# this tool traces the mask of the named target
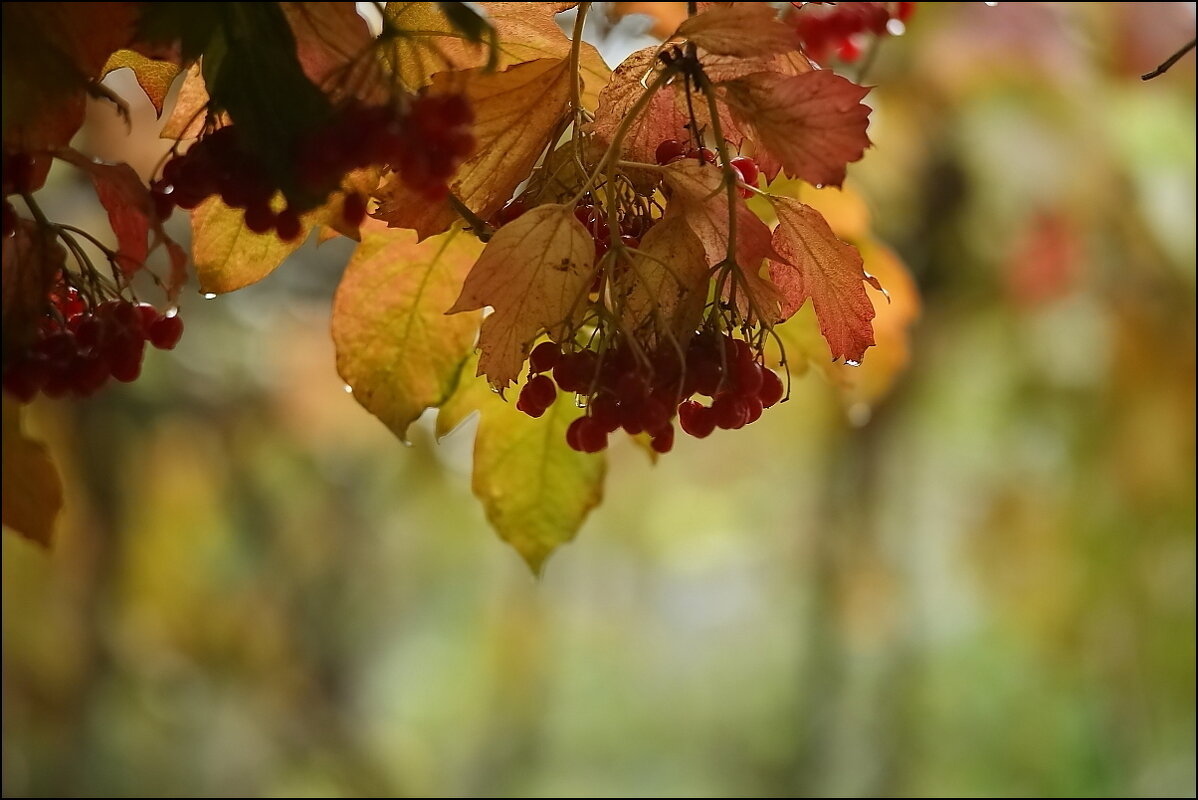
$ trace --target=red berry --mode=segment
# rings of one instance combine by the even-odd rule
[[[533,418],[540,418],[545,412],[547,407],[539,406],[529,400],[523,389],[516,403],[516,409]]]
[[[3,236],[6,238],[15,235],[19,218],[14,208],[9,202],[5,201],[3,211]]]
[[[566,434],[567,442],[572,448],[581,452],[596,453],[606,448],[608,435],[600,423],[590,417],[584,416],[571,423]]]
[[[293,208],[288,207],[278,214],[275,224],[276,231],[278,236],[282,241],[289,242],[293,241],[299,238],[302,232],[302,224],[298,214]]]
[[[260,235],[269,233],[276,225],[276,216],[268,204],[253,204],[245,210],[244,220],[247,228],[252,232]]]
[[[667,425],[654,434],[651,440],[650,445],[653,450],[662,454],[670,452],[673,446],[675,437],[675,431],[672,425]]]
[[[685,155],[686,159],[701,160],[714,165],[716,161],[717,157],[716,151],[706,147],[692,148],[686,151]]]
[[[150,328],[157,319],[161,316],[153,306],[147,303],[140,303],[133,307],[137,318],[137,327],[143,338],[148,338]]]
[[[496,223],[497,227],[501,227],[518,218],[527,210],[525,201],[518,198],[505,205],[496,216]]]
[[[686,153],[686,146],[674,139],[668,139],[662,141],[657,147],[655,151],[655,160],[660,165],[665,165],[677,157],[682,156]]]
[[[563,391],[572,392],[587,392],[595,375],[596,357],[592,351],[583,350],[573,353],[564,354],[554,368],[553,376],[559,386]]]
[[[742,428],[747,423],[748,410],[746,402],[740,397],[725,394],[716,399],[711,408],[715,415],[716,425],[722,429],[729,430]]]
[[[155,348],[162,350],[173,350],[182,336],[184,326],[182,320],[178,315],[173,316],[161,316],[154,320],[147,329],[148,339]]]
[[[747,410],[746,425],[755,422],[762,416],[763,410],[763,405],[758,397],[750,397],[745,400]]]
[[[741,174],[745,183],[752,186],[757,186],[759,175],[759,169],[755,161],[751,158],[744,156],[739,156],[730,160],[730,165],[738,170]]]
[[[548,372],[554,368],[560,360],[562,355],[560,348],[555,342],[547,341],[539,344],[533,349],[529,357],[530,370],[535,373]]]
[[[171,194],[165,193],[158,189],[154,189],[150,194],[156,216],[160,222],[166,220],[172,215],[175,204]]]
[[[774,371],[762,368],[761,372],[762,384],[757,395],[764,408],[769,408],[779,402],[785,394],[785,387],[780,377]]]
[[[557,391],[551,378],[546,375],[536,375],[526,384],[522,391],[522,396],[526,396],[531,404],[547,409],[556,399]]]
[[[3,181],[6,186],[12,188],[12,193],[24,194],[33,191],[34,174],[36,163],[33,155],[17,152],[5,156]],[[6,194],[10,193],[6,187]]]
[[[687,401],[679,405],[679,419],[682,429],[690,435],[696,438],[705,438],[711,434],[716,426],[715,416],[711,409],[693,401]]]
[[[597,396],[591,401],[588,407],[588,414],[608,433],[615,432],[620,426],[619,409],[614,395],[604,393]]]

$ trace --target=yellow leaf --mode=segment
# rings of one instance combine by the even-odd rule
[[[284,242],[273,232],[258,234],[252,232],[244,225],[244,213],[223,204],[218,196],[205,201],[192,212],[192,254],[201,292],[218,294],[233,291],[252,284],[266,277],[303,243],[312,227],[311,215],[304,215],[304,227],[300,236],[289,242]]]
[[[180,70],[179,66],[170,62],[149,58],[133,50],[123,49],[115,52],[111,55],[101,71],[102,77],[117,69],[128,68],[132,70],[139,85],[146,94],[159,116],[161,116],[165,99]]]
[[[530,418],[496,396],[484,403],[474,446],[473,492],[483,505],[487,518],[501,538],[515,548],[534,572],[539,574],[547,557],[559,546],[573,539],[591,509],[601,501],[606,462],[602,454],[585,454],[572,450],[565,442],[566,427],[581,414],[570,396],[560,393],[556,401],[539,420]]]
[[[4,526],[43,546],[50,546],[55,521],[63,503],[62,485],[56,468],[45,445],[26,436],[21,428],[21,405],[5,395],[2,401],[3,428],[2,447],[3,476],[2,481],[2,521]]]
[[[427,408],[438,406],[452,394],[462,365],[471,352],[478,326],[478,315],[445,316],[444,309],[453,301],[466,274],[482,249],[481,242],[458,229],[418,244],[414,233],[387,229],[380,225],[369,228],[347,265],[333,303],[332,334],[337,353],[337,371],[352,389],[354,398],[404,440],[408,426]]]
[[[712,8],[682,22],[674,35],[687,39],[710,53],[740,57],[771,55],[797,50],[801,43],[795,28],[782,22],[773,8],[766,3],[738,3],[730,6]]]
[[[459,169],[449,188],[464,204],[483,219],[489,218],[509,200],[516,188],[530,173],[567,110],[570,93],[568,61],[540,59],[512,67],[502,72],[490,73],[477,69],[464,73],[441,73],[434,80],[434,87],[450,91],[464,82],[464,92],[474,111],[475,152]],[[446,203],[431,203],[407,187],[397,175],[385,182],[379,193],[380,204],[375,216],[393,227],[413,228],[422,238],[445,231],[459,217]]]
[[[503,388],[515,381],[536,337],[544,330],[560,342],[579,322],[593,274],[594,242],[574,216],[571,206],[553,204],[535,208],[498,230],[465,280],[461,295],[447,314],[493,306],[494,312],[483,320],[479,340],[481,355],[477,374],[485,374],[496,388]]]

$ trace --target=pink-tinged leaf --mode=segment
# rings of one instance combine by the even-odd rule
[[[198,138],[203,131],[206,120],[206,110],[209,98],[199,64],[193,64],[188,70],[178,93],[174,107],[159,134],[162,139],[183,140]]]
[[[373,39],[366,21],[357,13],[356,4],[351,2],[284,2],[279,4],[288,21],[296,42],[296,54],[306,76],[316,85],[327,90],[351,87],[355,96],[365,98],[376,94],[381,87],[376,77],[380,72],[371,58],[361,57],[372,44]]]
[[[478,345],[481,351],[478,375],[484,375],[500,390],[515,381],[535,339],[545,330],[558,341],[579,323],[594,270],[594,245],[591,237],[575,217],[571,206],[554,204],[536,207],[497,231],[466,278],[460,297],[446,313],[451,314],[491,306],[495,311],[483,320]]]
[[[730,6],[712,8],[703,13],[686,19],[677,29],[676,36],[686,39],[710,53],[739,57],[760,56],[785,53],[798,49],[801,42],[795,29],[779,19],[774,8],[765,3],[738,3]]]
[[[870,91],[824,69],[792,76],[775,73],[756,73],[723,84],[725,101],[741,127],[769,158],[758,159],[768,180],[775,177],[779,167],[789,176],[800,178],[814,185],[840,186],[843,182],[847,163],[859,160],[870,143],[866,132],[871,108],[859,102]]]
[[[709,267],[725,262],[728,254],[729,226],[729,205],[721,169],[712,165],[701,166],[689,159],[665,167],[665,181],[671,192],[665,219],[680,218],[688,224],[703,245]],[[724,297],[735,297],[739,311],[746,317],[759,316],[768,324],[778,320],[780,298],[769,280],[760,275],[764,260],[768,258],[781,258],[773,249],[770,229],[748,207],[738,195],[734,200],[736,219],[735,264],[730,274],[733,283],[722,286]]]
[[[784,319],[792,315],[810,298],[819,321],[821,332],[828,343],[833,359],[843,359],[848,362],[861,362],[866,349],[875,343],[872,324],[876,312],[863,284],[870,278],[864,273],[862,257],[856,248],[838,239],[822,215],[811,207],[789,198],[779,198],[774,202],[779,222],[773,234],[773,246],[784,260],[770,260],[770,275],[783,297],[782,315]]]
[[[50,545],[55,523],[63,504],[63,489],[57,469],[44,443],[28,437],[21,428],[22,406],[5,395],[1,401],[3,421],[2,452],[3,472],[1,514],[3,525],[35,543],[46,547]]]

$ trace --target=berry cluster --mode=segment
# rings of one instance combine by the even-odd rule
[[[50,296],[50,308],[38,329],[36,340],[6,366],[3,375],[3,389],[21,402],[29,402],[39,391],[50,397],[59,397],[69,393],[82,398],[95,393],[111,378],[123,382],[132,382],[139,377],[146,343],[160,349],[174,349],[182,334],[184,322],[172,313],[161,314],[148,304],[135,304],[123,299],[108,300],[93,307],[74,287],[57,288]]]
[[[219,195],[227,206],[244,209],[246,227],[258,234],[273,231],[284,241],[293,240],[302,233],[300,214],[322,203],[350,171],[372,165],[385,165],[398,172],[404,181],[428,201],[443,200],[448,191],[447,184],[461,162],[472,152],[475,142],[471,130],[473,111],[462,95],[421,95],[414,98],[403,113],[393,106],[368,106],[352,103],[340,108],[327,124],[298,144],[296,169],[300,193],[308,199],[298,207],[290,196],[288,205],[276,213],[270,201],[282,188],[241,144],[235,124],[215,130],[198,141],[184,154],[175,156],[164,167],[161,179],[152,185],[152,195],[160,218],[167,218],[175,206],[192,210],[209,196]],[[366,197],[349,192],[343,205],[343,218],[350,227],[361,224],[367,212]]]
[[[541,416],[554,401],[558,390],[586,397],[586,414],[571,423],[565,436],[570,447],[581,452],[597,452],[606,448],[609,435],[622,428],[628,435],[646,433],[655,452],[666,453],[673,449],[676,417],[684,432],[699,439],[710,435],[715,428],[736,429],[757,420],[765,409],[779,402],[785,393],[779,375],[761,365],[748,342],[725,335],[701,333],[690,342],[683,363],[676,352],[660,351],[645,360],[637,358],[629,347],[622,344],[601,354],[588,348],[564,353],[555,342],[542,342],[529,355],[530,377],[521,391],[516,407],[533,418]],[[708,407],[690,398],[698,394],[713,400]]]
[[[673,139],[662,140],[655,150],[655,159],[660,166],[688,159],[700,161],[714,165],[718,159],[717,151],[707,147],[689,148],[680,141]],[[747,156],[737,156],[729,160],[729,164],[736,175],[740,184],[739,190],[742,198],[752,197],[753,191],[747,187],[754,187],[758,184],[759,169],[755,161]]]
[[[793,16],[795,28],[802,42],[804,52],[815,61],[822,63],[834,53],[841,62],[854,62],[861,56],[864,37],[870,34],[880,36],[893,32],[901,34],[902,26],[914,12],[915,2],[861,2],[856,3],[821,4],[820,11],[811,10],[812,3],[804,3],[802,11]]]

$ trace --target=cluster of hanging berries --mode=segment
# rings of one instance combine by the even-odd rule
[[[566,435],[567,444],[577,451],[593,453],[607,448],[609,436],[621,428],[630,435],[648,434],[652,449],[662,454],[671,451],[675,437],[675,418],[684,432],[696,438],[704,438],[717,429],[738,429],[759,419],[763,410],[781,401],[785,392],[781,377],[761,364],[748,342],[727,335],[704,332],[692,339],[682,362],[676,352],[659,351],[644,363],[624,344],[600,353],[588,348],[563,353],[558,343],[542,342],[529,354],[530,377],[520,393],[516,408],[532,417],[540,417],[555,401],[558,390],[585,398],[586,414],[570,423]],[[711,398],[709,406],[690,398],[697,395]]]
[[[662,140],[655,150],[655,159],[660,166],[688,159],[715,165],[718,160],[718,154],[715,150],[705,147],[690,147],[675,139]],[[746,156],[737,156],[728,161],[740,184],[739,191],[742,198],[752,197],[753,191],[747,187],[756,187],[760,173],[758,166],[754,160]]]
[[[915,10],[916,2],[856,2],[830,4],[818,3],[791,3],[801,11],[792,15],[793,24],[802,42],[804,52],[816,62],[823,63],[833,54],[842,62],[855,62],[861,55],[868,35],[882,36],[892,33],[901,35],[905,23]]]
[[[8,394],[22,402],[29,402],[40,392],[49,397],[59,397],[69,394],[79,397],[91,396],[111,379],[131,383],[139,377],[147,341],[157,349],[173,349],[181,338],[184,323],[174,312],[160,313],[151,305],[115,298],[92,305],[88,298],[73,287],[60,287],[51,293],[49,307],[37,330],[35,339],[4,368],[3,387]]]
[[[152,195],[160,218],[167,218],[175,206],[191,210],[211,196],[219,196],[228,207],[244,209],[246,228],[258,234],[274,231],[284,242],[296,239],[303,231],[300,214],[323,203],[348,172],[373,165],[384,165],[397,172],[412,189],[431,202],[444,199],[448,192],[447,184],[461,162],[474,150],[475,141],[471,131],[474,113],[463,96],[422,94],[414,97],[403,112],[394,105],[372,106],[350,103],[339,109],[329,122],[298,145],[296,170],[301,191],[310,201],[299,207],[291,203],[276,213],[271,200],[282,188],[241,144],[236,124],[222,127],[204,136],[183,154],[174,156],[163,168],[162,177],[152,185]],[[354,192],[346,194],[342,212],[345,223],[356,228],[367,215],[367,199]]]

